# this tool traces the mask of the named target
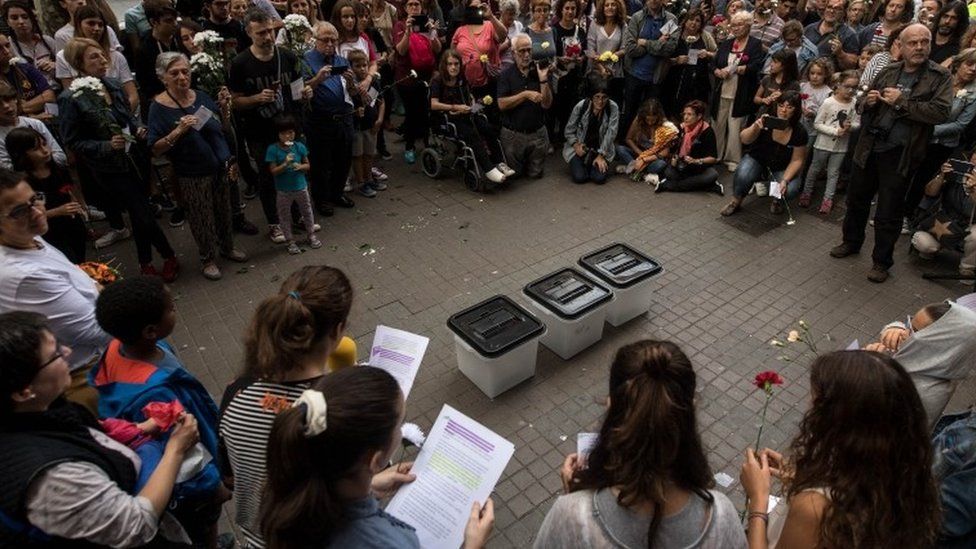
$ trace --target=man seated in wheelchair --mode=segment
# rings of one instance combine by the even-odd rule
[[[976,227],[973,223],[974,209],[976,202],[976,151],[965,161],[963,156],[951,159],[942,166],[941,172],[926,185],[923,206],[917,217],[916,230],[912,237],[911,244],[921,257],[929,259],[942,248],[961,249],[963,253],[959,266],[960,275],[972,277],[976,268]]]
[[[497,134],[481,111],[493,103],[494,99],[489,96],[477,99],[473,98],[469,88],[463,77],[461,55],[452,49],[445,52],[441,58],[438,75],[433,78],[430,85],[432,119],[431,124],[432,132],[461,141],[461,148],[468,147],[477,163],[477,170],[493,183],[500,184],[515,173],[505,162]],[[460,149],[457,154],[464,155]]]

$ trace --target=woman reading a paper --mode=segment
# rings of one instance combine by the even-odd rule
[[[415,477],[407,472],[412,464],[406,463],[384,470],[400,441],[405,407],[402,393],[396,380],[386,371],[367,366],[342,369],[323,377],[301,395],[294,406],[279,414],[272,429],[267,450],[268,460],[267,488],[261,506],[261,530],[270,547],[281,549],[308,547],[312,540],[321,540],[321,547],[381,547],[420,548],[415,528],[380,510],[378,499],[392,496],[403,483],[413,481]],[[484,546],[493,525],[493,508],[490,498],[482,512],[477,502],[473,506],[465,531],[464,548],[479,548]]]
[[[688,547],[724,549],[745,549],[746,540],[734,506],[724,494],[710,489],[714,483],[696,426],[695,401],[696,376],[688,357],[671,342],[642,341],[619,348],[610,370],[608,407],[596,444],[584,461],[576,453],[566,457],[561,473],[567,494],[558,498],[544,520],[535,540],[535,548],[594,547]]]

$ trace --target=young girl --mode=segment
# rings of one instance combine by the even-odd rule
[[[48,232],[44,234],[44,239],[63,253],[72,263],[81,263],[85,261],[86,242],[88,232],[85,224],[87,207],[79,189],[75,187],[69,173],[52,160],[52,152],[44,136],[30,127],[19,127],[12,130],[5,139],[6,148],[14,169],[26,174],[26,179],[33,189],[45,195],[46,215],[48,219]]]
[[[848,148],[850,132],[859,127],[859,116],[855,109],[854,94],[858,84],[857,71],[849,70],[843,72],[836,78],[833,96],[826,98],[817,113],[814,124],[817,135],[814,145],[814,151],[803,189],[797,204],[804,208],[809,207],[816,180],[826,168],[827,182],[819,213],[825,215],[831,212],[841,165]]]
[[[754,97],[754,103],[760,106],[756,114],[757,119],[768,112],[770,108],[782,94],[788,91],[794,91],[799,92],[799,73],[796,55],[791,49],[785,48],[774,53],[771,57],[768,75],[762,79]]]
[[[831,89],[828,83],[833,73],[833,63],[826,57],[821,57],[813,60],[808,64],[806,80],[800,84],[800,90],[803,108],[803,114],[801,120],[805,128],[812,138],[814,134],[813,121],[823,101],[830,95]]]
[[[277,210],[281,221],[280,226],[287,243],[288,254],[300,254],[301,250],[293,238],[292,229],[293,220],[291,214],[292,203],[296,203],[303,220],[310,248],[316,249],[321,247],[322,243],[313,233],[320,228],[314,222],[307,180],[305,175],[309,170],[308,150],[303,143],[295,141],[296,123],[292,117],[286,115],[276,119],[276,127],[278,134],[278,142],[270,145],[266,152],[265,161],[269,163],[269,169],[273,177],[277,194]]]
[[[861,51],[858,60],[858,65],[857,69],[859,76],[863,73],[871,59],[877,54],[884,50],[882,47],[874,44],[867,44]]]
[[[396,380],[385,371],[368,365],[340,370],[323,377],[301,395],[294,405],[281,412],[275,420],[270,435],[267,451],[268,481],[261,507],[261,529],[270,547],[281,549],[308,547],[313,539],[316,547],[387,547],[420,548],[415,528],[387,514],[379,506],[379,500],[393,495],[401,485],[416,479],[409,473],[410,463],[404,463],[384,470],[400,441],[400,429],[404,416],[404,399]],[[475,502],[465,530],[464,548],[483,548],[493,525],[493,504],[489,498],[482,512]]]

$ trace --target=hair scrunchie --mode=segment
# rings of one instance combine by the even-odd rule
[[[298,399],[294,402],[293,407],[304,406],[304,433],[306,437],[313,437],[318,435],[325,431],[327,427],[327,406],[325,398],[322,392],[313,389],[309,389],[304,391]]]

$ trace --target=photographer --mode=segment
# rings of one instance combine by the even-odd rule
[[[955,249],[962,240],[963,254],[959,264],[959,275],[973,277],[976,270],[976,229],[973,224],[973,213],[976,206],[976,175],[973,164],[976,163],[976,151],[969,156],[968,162],[953,159],[942,165],[941,172],[924,187],[925,196],[932,200],[932,205],[920,215],[916,230],[911,240],[912,247],[925,259],[930,259],[943,247]]]
[[[905,198],[912,176],[924,159],[934,126],[947,121],[952,101],[952,81],[948,71],[928,59],[931,46],[931,32],[921,24],[913,24],[904,29],[899,37],[903,61],[890,64],[880,72],[863,98],[862,130],[854,153],[854,164],[847,199],[847,209],[843,226],[843,243],[829,251],[832,257],[841,258],[859,253],[865,238],[865,229],[873,198],[877,193],[877,204],[875,212],[875,245],[873,253],[873,267],[867,276],[870,281],[878,283],[884,282],[893,263],[894,246],[901,232]]]
[[[404,125],[405,155],[414,158],[415,142],[419,140],[424,141],[427,133],[429,116],[428,83],[436,66],[437,57],[441,49],[441,44],[436,35],[436,23],[425,14],[420,0],[405,0],[406,21],[396,21],[393,33],[396,54],[394,82],[404,105]],[[414,78],[408,78],[412,69],[418,75]]]
[[[609,99],[606,80],[597,74],[591,74],[588,80],[588,99],[583,99],[575,105],[566,123],[563,157],[569,163],[573,182],[579,184],[591,181],[598,184],[604,184],[610,172],[608,163],[612,161],[615,153],[614,139],[619,121],[619,109],[617,104]]]
[[[525,34],[515,37],[513,44],[516,65],[507,69],[500,75],[497,88],[498,102],[502,120],[501,138],[506,158],[517,176],[525,175],[537,179],[542,177],[545,157],[550,144],[545,124],[545,113],[553,104],[552,79],[549,73],[549,63],[544,60],[533,62],[531,39]]]

